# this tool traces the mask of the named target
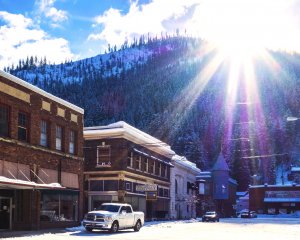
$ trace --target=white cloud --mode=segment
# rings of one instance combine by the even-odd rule
[[[57,26],[57,23],[62,22],[68,20],[68,14],[66,11],[62,10],[58,10],[58,9],[54,7],[54,2],[55,4],[56,0],[36,0],[35,4],[38,8],[39,15],[40,14],[44,14],[45,17],[49,18],[54,22],[53,26]]]
[[[159,35],[163,32],[174,33],[177,28],[182,32],[186,30],[188,34],[204,38],[216,40],[227,40],[231,41],[235,38],[241,41],[249,38],[253,41],[257,41],[266,46],[272,48],[300,51],[300,17],[299,12],[300,4],[300,0],[194,0],[153,0],[147,4],[139,5],[137,1],[131,1],[129,10],[126,14],[117,9],[111,8],[94,19],[94,32],[88,36],[88,40],[95,40],[111,44],[119,46],[127,39],[131,42],[135,36],[137,38],[141,35],[146,35],[149,33],[153,35]],[[224,36],[229,36],[229,39],[224,39]]]
[[[40,29],[36,27],[31,19],[27,18],[20,14],[12,14],[4,11],[0,11],[0,18],[7,24],[0,26],[0,68],[13,64],[18,64],[19,59],[23,59],[29,56],[36,56],[39,58],[46,56],[49,61],[58,63],[67,59],[74,59],[75,57],[69,48],[68,41],[62,38],[51,38],[47,33]]]
[[[189,10],[199,4],[199,0],[184,0],[186,1],[178,0],[154,0],[148,4],[140,5],[134,1],[132,1],[128,13],[124,14],[119,10],[111,8],[102,15],[95,17],[94,27],[100,26],[102,31],[92,33],[88,36],[88,40],[100,40],[120,46],[127,38],[129,42],[133,40],[133,38],[144,34],[145,35],[149,34],[154,35],[161,34],[161,32],[165,32],[174,33],[179,24],[175,20],[181,19],[186,22],[189,18],[191,13]],[[177,24],[172,24],[173,22]]]

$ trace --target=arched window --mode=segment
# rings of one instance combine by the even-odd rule
[[[176,178],[175,181],[175,194],[178,194],[178,183]]]

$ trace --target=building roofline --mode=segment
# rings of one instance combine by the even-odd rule
[[[169,145],[150,135],[122,121],[120,121],[115,123],[104,126],[84,127],[84,140],[92,140],[108,138],[124,138],[137,144],[142,146],[147,149],[162,155],[166,157],[170,158],[175,155],[175,153]]]
[[[84,109],[81,108],[71,103],[66,101],[47,92],[25,81],[17,77],[5,72],[1,70],[0,71],[0,76],[4,77],[4,78],[9,80],[28,89],[41,95],[65,106],[79,113],[84,114]]]

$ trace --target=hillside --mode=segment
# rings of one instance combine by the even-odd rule
[[[259,175],[258,182],[276,183],[276,168],[284,162],[286,167],[292,164],[297,164],[297,152],[293,155],[300,125],[296,122],[286,122],[286,116],[300,116],[300,77],[299,56],[280,52],[268,52],[272,62],[257,60],[255,66],[257,90],[257,99],[252,108],[239,103],[244,103],[247,86],[240,83],[235,104],[229,108],[227,92],[229,70],[228,63],[222,61],[217,65],[213,65],[217,53],[203,40],[178,36],[161,39],[141,39],[129,46],[126,42],[119,50],[109,48],[108,53],[75,62],[68,62],[56,65],[48,64],[46,59],[39,60],[33,57],[29,57],[17,66],[4,69],[12,74],[85,109],[85,126],[103,125],[122,120],[170,144],[177,153],[196,163],[203,170],[210,169],[221,149],[230,167],[232,176],[240,182],[240,190],[246,189],[249,183],[253,183],[253,176]],[[239,123],[252,121],[255,125],[243,127]],[[235,140],[243,138],[251,139],[246,143]],[[264,157],[248,158],[248,156],[262,156]],[[231,117],[228,116],[228,109],[231,109]]]

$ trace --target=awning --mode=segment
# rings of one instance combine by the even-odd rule
[[[0,177],[0,189],[53,189],[57,190],[61,189],[65,189],[65,187],[62,187],[59,183],[41,184],[29,181],[27,181],[16,179],[12,179],[1,176]]]
[[[133,148],[134,151],[146,157],[150,158],[154,160],[156,160],[165,164],[171,167],[173,167],[175,166],[171,163],[158,158],[149,154],[139,150],[135,148]]]

